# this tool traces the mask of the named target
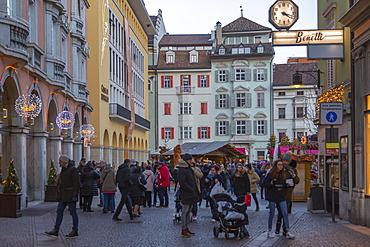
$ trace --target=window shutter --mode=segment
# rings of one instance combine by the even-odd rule
[[[229,107],[229,94],[226,94],[226,100],[225,98],[226,104],[226,109],[230,108]]]
[[[161,76],[161,88],[164,88],[164,76]]]
[[[219,136],[219,123],[217,120],[215,123],[215,135],[218,136]]]
[[[257,120],[252,121],[254,122],[254,135],[257,135]]]
[[[251,81],[251,69],[246,69],[245,75],[246,81]]]
[[[207,114],[207,103],[201,103],[201,114]]]
[[[161,128],[161,139],[165,139],[165,128]]]
[[[230,133],[229,128],[229,121],[226,121],[226,135],[229,135],[229,131]]]
[[[297,108],[293,107],[293,118],[296,118],[296,109]]]
[[[263,134],[266,135],[267,133],[267,120],[264,120],[264,124],[263,122],[264,126],[264,130]]]
[[[247,135],[251,135],[252,133],[252,131],[251,120],[246,120],[246,133]]]
[[[183,75],[180,75],[180,86],[183,86]]]
[[[257,81],[257,69],[253,69],[253,81]]]
[[[198,87],[201,87],[201,75],[199,75],[197,76],[198,80]]]
[[[231,81],[235,81],[235,69],[232,69],[231,74]]]
[[[229,82],[229,71],[227,70],[225,70],[225,82]]]
[[[217,69],[215,72],[215,81],[216,83],[220,81],[219,80],[218,74],[219,76],[219,72]]]
[[[188,85],[191,86],[191,75],[188,75]]]
[[[247,108],[251,108],[251,93],[246,93],[246,100],[245,98],[246,102],[246,106]]]
[[[265,107],[265,100],[264,95],[266,94],[262,93],[261,96],[261,100],[260,98],[261,102],[261,107]]]
[[[235,101],[235,93],[232,93],[231,96],[231,101],[230,104],[231,102],[230,106],[231,104],[231,108],[235,108],[235,104],[236,106]]]
[[[173,88],[173,76],[170,76],[170,87]]]
[[[267,81],[267,69],[264,69],[264,81]]]
[[[201,139],[201,127],[198,127],[198,139]]]
[[[236,121],[234,120],[232,121],[231,130],[231,135],[236,135]]]
[[[174,127],[171,127],[171,132],[170,139],[174,139]]]
[[[211,131],[210,127],[207,127],[207,139],[210,139],[210,131]]]
[[[215,97],[215,101],[216,103],[215,108],[218,109],[219,109],[219,94],[216,94]]]
[[[206,75],[206,87],[210,87],[210,75]]]

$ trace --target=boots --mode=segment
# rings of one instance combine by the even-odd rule
[[[187,230],[188,229],[182,229],[182,231],[181,236],[185,238],[189,238],[190,236],[190,235]]]
[[[285,225],[283,225],[283,236],[286,236],[287,235],[287,231]]]
[[[187,227],[186,231],[187,231],[189,235],[195,235],[195,233],[191,232]]]
[[[276,235],[280,234],[280,230],[281,226],[282,223],[280,222],[276,222],[276,227],[275,234],[278,234]]]

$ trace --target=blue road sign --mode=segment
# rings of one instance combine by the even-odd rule
[[[339,102],[321,102],[320,105],[320,125],[341,125],[343,122],[343,103]]]
[[[331,111],[326,114],[326,118],[328,122],[332,123],[336,122],[336,121],[338,117],[336,113],[332,111]]]

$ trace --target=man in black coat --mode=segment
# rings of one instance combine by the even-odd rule
[[[130,171],[131,161],[130,159],[125,159],[124,163],[118,167],[117,173],[116,176],[116,181],[121,194],[121,200],[114,215],[112,219],[115,221],[122,221],[122,219],[118,218],[118,217],[121,212],[124,205],[125,204],[131,220],[135,219],[134,218],[130,201],[128,197],[129,190],[132,185],[132,183],[130,179],[129,180],[131,173]]]
[[[178,168],[178,181],[180,185],[180,197],[182,208],[181,218],[182,230],[181,236],[186,238],[191,236],[196,234],[192,232],[188,229],[187,223],[188,224],[189,215],[192,209],[192,205],[200,201],[200,196],[196,182],[194,172],[194,164],[192,161],[192,156],[187,153],[183,157],[183,159],[180,159],[177,166]]]
[[[65,238],[74,238],[78,237],[78,216],[76,210],[76,203],[78,198],[78,194],[80,187],[80,179],[78,170],[75,166],[74,161],[69,159],[66,155],[61,155],[59,158],[59,164],[62,169],[57,182],[59,194],[59,201],[57,211],[57,216],[54,228],[53,230],[45,233],[48,236],[57,238],[62,221],[63,217],[63,213],[67,205],[68,205],[70,213],[72,217],[73,222],[73,226],[72,231]]]

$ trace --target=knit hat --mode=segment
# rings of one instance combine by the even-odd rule
[[[59,157],[59,161],[61,161],[65,163],[68,163],[69,161],[69,160],[68,156],[64,155],[62,155]]]
[[[185,153],[183,157],[184,162],[185,161],[190,160],[192,160],[192,155],[188,153]]]
[[[282,160],[287,160],[285,161],[291,162],[291,154],[290,156],[287,152],[283,157]]]
[[[81,158],[81,162],[86,162],[86,158]]]

